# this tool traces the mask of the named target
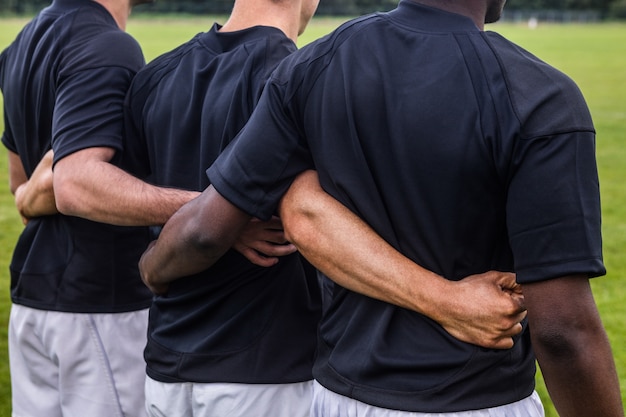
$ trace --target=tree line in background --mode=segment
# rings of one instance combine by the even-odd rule
[[[535,17],[544,20],[566,21],[575,20],[589,20],[626,19],[626,0],[508,0],[505,9],[504,18],[511,20],[525,19]],[[231,11],[233,0],[158,0],[153,4],[138,7],[134,13],[225,14]],[[398,0],[321,0],[317,15],[335,15],[354,16],[372,12],[390,10],[396,6]],[[31,15],[49,4],[51,0],[0,0],[0,14],[7,15]]]

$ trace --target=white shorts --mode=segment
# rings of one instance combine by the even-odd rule
[[[150,417],[309,417],[312,392],[312,381],[289,384],[248,384],[226,383],[164,383],[146,377],[146,407]]]
[[[431,413],[409,412],[380,408],[334,393],[315,381],[313,391],[313,403],[310,417],[544,417],[544,411],[538,394],[535,392],[530,396],[520,401],[502,406],[485,409],[459,412],[443,413]]]
[[[143,355],[146,341],[148,310],[113,314],[81,314],[39,310],[15,304],[11,307],[9,326],[9,353],[11,377],[13,417],[74,417],[78,416],[99,417],[146,417],[144,396],[145,366]]]

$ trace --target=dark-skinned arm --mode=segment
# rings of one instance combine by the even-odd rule
[[[200,272],[212,266],[236,241],[252,217],[233,205],[216,191],[213,186],[209,186],[202,194],[180,208],[165,225],[157,241],[153,242],[141,257],[139,267],[143,282],[156,294],[164,294],[167,290],[169,283],[179,278]]]
[[[597,308],[588,279],[584,276],[569,276],[530,284],[523,285],[528,314],[529,326],[533,347],[550,396],[555,407],[561,417],[623,417],[624,413],[616,369],[610,345]]]

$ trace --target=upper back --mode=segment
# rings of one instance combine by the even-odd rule
[[[217,24],[209,32],[198,34],[188,42],[154,60],[138,73],[134,80],[127,98],[126,119],[127,150],[124,162],[128,169],[142,177],[149,176],[155,183],[202,191],[209,184],[204,171],[242,128],[256,105],[264,85],[271,72],[284,57],[295,51],[295,45],[280,30],[269,27],[253,27],[243,31],[221,33]]]
[[[111,15],[98,3],[90,1],[56,0],[25,26],[16,39],[3,53],[3,58],[0,82],[4,98],[6,126],[3,141],[7,147],[21,156],[26,172],[30,174],[43,155],[50,147],[54,136],[55,125],[63,122],[54,119],[60,90],[68,78],[80,72],[95,68],[112,67],[121,67],[134,73],[144,64],[139,46],[131,37],[120,30]],[[73,94],[81,94],[76,90]]]

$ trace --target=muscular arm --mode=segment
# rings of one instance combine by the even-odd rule
[[[196,192],[150,185],[109,163],[115,151],[109,148],[88,148],[70,155],[57,162],[52,179],[57,208],[62,214],[82,217],[94,221],[125,226],[162,225],[182,206],[200,194]],[[262,266],[270,266],[278,262],[278,257],[292,253],[297,249],[292,245],[286,244],[280,223],[275,218],[267,222],[251,221],[244,230],[233,247],[253,263]]]
[[[63,214],[77,216],[104,223],[126,226],[161,225],[179,208],[199,194],[194,192],[150,185],[127,173],[109,162],[113,156],[115,151],[109,148],[88,148],[72,154],[58,161],[54,168],[53,182],[57,208]]]
[[[54,195],[52,179],[52,171],[53,151],[49,150],[44,156],[29,179],[18,187],[15,191],[16,205],[25,223],[31,218],[54,214],[58,213]]]
[[[519,323],[524,317],[523,299],[512,275],[493,271],[456,282],[450,281],[415,264],[388,244],[358,217],[321,189],[315,171],[309,171],[298,177],[282,200],[280,210],[287,237],[312,264],[339,284],[353,291],[419,312],[437,321],[452,335],[464,341],[492,348],[510,348],[513,344],[512,337],[523,329]]]
[[[186,204],[169,219],[158,238],[143,254],[139,264],[140,272],[145,283],[152,291],[158,294],[165,292],[169,283],[176,279],[197,273],[212,266],[234,243],[251,217],[223,198],[213,187],[209,186],[200,196]]]
[[[551,398],[560,416],[565,417],[575,416],[618,417],[624,416],[618,379],[611,349],[594,300],[588,279],[583,276],[571,276],[523,285],[533,346]]]

